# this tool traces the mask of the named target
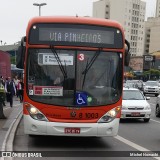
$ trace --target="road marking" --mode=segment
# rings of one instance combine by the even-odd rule
[[[160,121],[157,121],[153,119],[150,119],[150,120],[155,122],[160,123]]]
[[[115,137],[115,138],[124,143],[134,148],[139,151],[147,151],[151,152],[153,151],[148,150],[148,149],[143,147],[139,145],[124,138],[118,135]],[[155,159],[160,160],[160,157],[151,157]],[[154,153],[155,152],[153,152],[153,153]]]

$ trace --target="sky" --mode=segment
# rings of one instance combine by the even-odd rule
[[[26,29],[28,22],[31,18],[39,15],[39,9],[38,7],[33,5],[33,3],[47,3],[47,5],[41,7],[41,15],[44,16],[56,16],[60,15],[65,16],[92,16],[93,1],[99,1],[97,0],[0,0],[0,30],[0,46],[2,40],[2,45],[6,44],[7,45],[13,44],[21,40],[21,39],[24,35],[25,37]],[[142,1],[146,1],[146,17],[152,17],[155,15],[156,1],[157,0],[144,0]]]

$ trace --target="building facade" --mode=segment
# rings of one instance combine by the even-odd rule
[[[160,0],[157,0],[156,7],[156,17],[160,17]]]
[[[143,69],[143,57],[141,56],[137,56],[135,57],[131,57],[129,65],[132,69],[132,70],[137,71],[141,71],[142,73]]]
[[[115,20],[117,21],[123,26],[125,34],[126,39],[130,42],[131,48],[131,56],[142,56],[144,53],[144,40],[145,36],[144,32],[145,26],[145,16],[146,6],[146,2],[139,0],[102,0],[94,2],[93,3],[93,17],[109,19]]]
[[[8,52],[10,54],[11,64],[16,64],[16,60],[17,56],[16,58],[17,54],[19,45],[20,47],[20,42],[16,43],[18,44],[8,45],[0,45],[0,50],[5,51],[3,52]]]
[[[149,54],[157,51],[160,51],[160,17],[150,17],[150,19],[149,17],[145,23],[145,54]]]
[[[11,67],[10,58],[10,54],[6,52],[0,50],[0,76],[3,76],[4,79],[8,78],[6,77],[11,77]]]

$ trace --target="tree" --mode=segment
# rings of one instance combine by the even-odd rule
[[[151,77],[153,78],[154,77],[158,78],[157,77],[159,78],[160,74],[160,71],[155,69],[151,69],[142,73],[144,74],[142,75]],[[149,77],[149,79],[150,79],[150,78]]]

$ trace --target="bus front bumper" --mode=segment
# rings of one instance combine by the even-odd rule
[[[66,136],[77,136],[88,137],[86,136],[93,137],[97,137],[112,136],[116,136],[118,132],[119,124],[119,118],[114,119],[112,122],[106,123],[69,123],[53,122],[39,121],[32,118],[28,115],[24,115],[24,132],[25,134],[34,135],[47,135]]]

